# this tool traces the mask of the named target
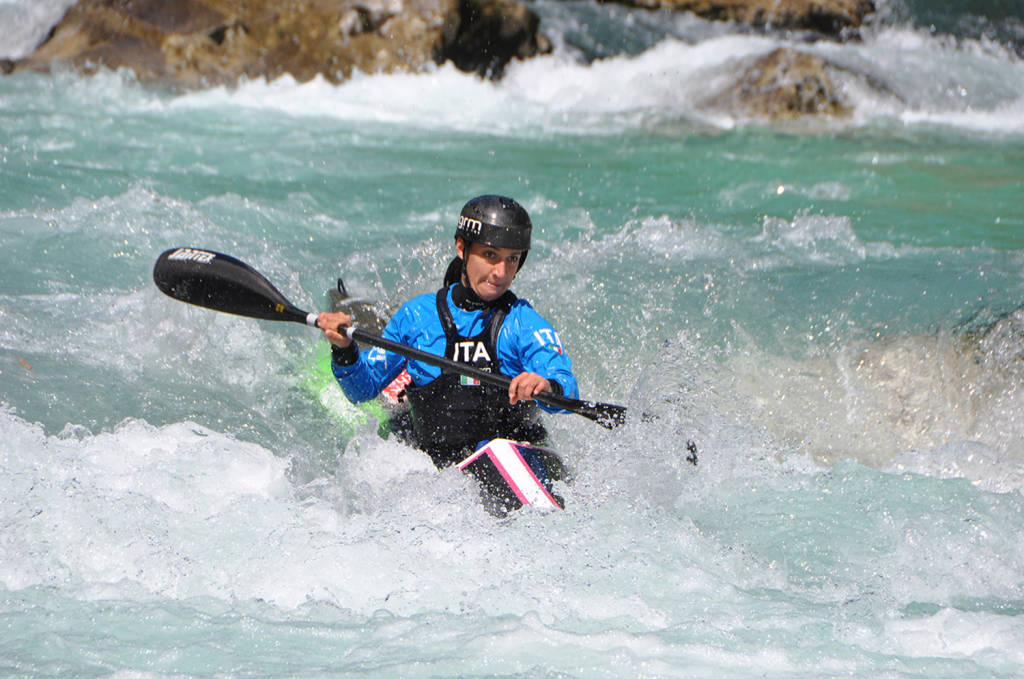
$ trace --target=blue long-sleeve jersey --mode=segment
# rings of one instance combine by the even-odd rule
[[[512,305],[498,333],[496,348],[502,372],[511,378],[522,372],[534,372],[559,385],[564,396],[578,399],[578,386],[571,369],[571,361],[565,354],[555,329],[525,300],[517,299]],[[347,398],[356,403],[374,398],[406,368],[415,386],[426,385],[440,375],[440,368],[376,348],[360,351],[358,361],[348,367],[332,363],[332,370]],[[381,334],[386,338],[440,356],[445,354],[446,337],[438,315],[436,293],[427,293],[411,299],[398,310]],[[453,304],[451,286],[447,292],[447,304],[460,335],[471,337],[482,332],[493,311],[489,309],[468,311]],[[538,405],[550,412],[565,412],[543,404]]]

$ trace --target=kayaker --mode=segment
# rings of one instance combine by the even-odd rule
[[[321,313],[317,322],[332,345],[332,370],[347,398],[355,403],[374,398],[405,368],[413,382],[405,389],[411,413],[413,444],[427,452],[439,468],[458,462],[485,440],[502,437],[543,446],[546,436],[533,396],[548,391],[578,399],[578,387],[568,358],[553,327],[526,300],[518,298],[509,290],[530,249],[532,223],[526,210],[512,198],[486,194],[467,201],[461,212],[455,234],[455,256],[445,273],[444,288],[415,297],[399,308],[382,333],[382,337],[491,372],[499,371],[513,379],[506,391],[376,348],[362,351],[344,335],[329,328],[349,327],[353,319],[343,312]],[[540,404],[548,412],[560,412],[555,408]]]

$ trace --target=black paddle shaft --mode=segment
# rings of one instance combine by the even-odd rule
[[[476,379],[483,383],[508,390],[512,380],[503,374],[493,373],[465,364],[460,363],[374,335],[358,328],[348,328],[345,332],[351,339],[373,345],[409,358],[433,365],[445,371],[452,372]],[[549,392],[543,392],[534,396],[535,399],[549,405],[571,411],[589,418],[610,429],[624,423],[626,407],[618,405],[585,401],[562,396]]]
[[[293,305],[262,274],[243,262],[228,255],[200,248],[171,248],[158,257],[153,272],[154,282],[161,291],[177,300],[218,311],[259,319],[297,322],[317,328],[317,314],[304,311]],[[490,385],[507,389],[512,380],[504,375],[492,373],[383,338],[358,328],[343,329],[351,339],[382,348],[407,358],[430,364],[449,372],[465,375]],[[579,414],[611,429],[625,422],[626,407],[619,405],[578,400],[548,392],[535,395],[536,401]]]

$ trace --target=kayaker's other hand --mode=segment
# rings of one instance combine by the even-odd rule
[[[509,402],[513,405],[522,400],[532,400],[539,393],[552,391],[551,383],[545,378],[536,373],[528,372],[523,372],[512,379],[509,388]]]
[[[351,317],[347,314],[343,312],[321,312],[317,318],[317,325],[322,329],[326,339],[332,344],[342,348],[346,348],[351,344],[351,340],[345,335],[338,331],[341,328],[351,327],[352,321]]]

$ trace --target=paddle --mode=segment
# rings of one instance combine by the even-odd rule
[[[219,311],[259,319],[297,322],[317,328],[317,314],[304,311],[293,305],[260,273],[245,263],[226,254],[195,248],[171,248],[158,257],[153,272],[154,282],[161,291],[173,298],[195,305]],[[375,335],[358,328],[345,328],[346,335],[351,339],[384,349],[411,359],[434,365],[446,371],[464,375],[490,385],[507,389],[511,381],[507,376],[488,372],[404,345]],[[536,400],[583,416],[611,429],[625,422],[626,407],[618,405],[580,400],[545,392],[534,396]]]

